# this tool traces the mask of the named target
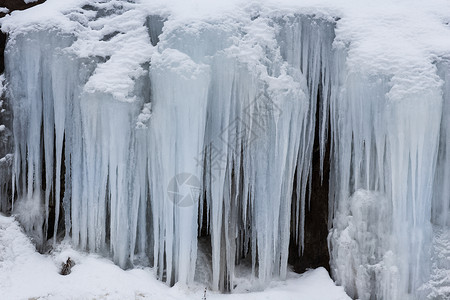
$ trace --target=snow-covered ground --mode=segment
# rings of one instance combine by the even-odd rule
[[[43,255],[39,254],[14,218],[0,215],[0,299],[4,300],[35,299],[52,299],[56,300],[65,299],[164,299],[201,300],[204,295],[204,287],[199,285],[188,287],[180,285],[171,288],[156,279],[151,268],[129,270],[125,271],[115,265],[109,260],[93,254],[82,253],[72,249],[68,244],[61,244],[50,255]],[[325,269],[319,268],[300,275],[292,273],[289,279],[283,282],[275,282],[263,292],[258,292],[242,294],[219,294],[207,291],[205,299],[241,300],[279,299],[314,300],[339,300],[350,299],[344,292],[342,287],[335,286]],[[77,263],[72,269],[71,275],[63,276],[59,274],[62,264],[69,257]]]

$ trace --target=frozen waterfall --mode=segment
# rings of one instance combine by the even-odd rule
[[[15,28],[10,25],[5,64],[6,103],[12,108],[13,156],[1,148],[0,210],[15,214],[41,250],[64,237],[83,250],[102,253],[124,268],[140,265],[152,266],[160,279],[172,285],[177,282],[190,284],[194,279],[199,251],[211,251],[211,277],[208,284],[213,290],[234,290],[235,267],[243,261],[250,262],[253,283],[262,289],[271,279],[285,279],[288,270],[289,244],[294,241],[299,246],[297,255],[301,260],[304,241],[305,214],[310,201],[313,147],[319,147],[321,171],[330,163],[329,216],[329,243],[331,274],[351,297],[363,299],[421,299],[430,293],[429,280],[439,276],[432,264],[432,241],[450,226],[449,154],[450,74],[448,61],[424,59],[415,65],[402,61],[385,68],[377,68],[355,56],[349,43],[338,38],[335,25],[340,19],[324,15],[272,13],[251,9],[222,17],[198,19],[177,19],[164,10],[150,13],[135,3],[122,1],[100,1],[62,12],[63,26]],[[210,238],[210,247],[201,250],[198,241],[199,236]],[[324,160],[327,146],[331,152],[330,162]],[[313,145],[316,135],[320,144]]]
[[[302,243],[307,184],[310,171],[316,109],[321,109],[322,127],[326,126],[328,108],[335,82],[335,71],[332,23],[311,17],[259,18],[245,22],[199,23],[173,27],[155,35],[164,18],[143,16],[130,31],[107,40],[108,33],[99,31],[100,40],[93,41],[61,32],[35,31],[14,35],[8,45],[6,65],[14,114],[15,157],[13,188],[17,198],[12,209],[18,216],[27,215],[26,225],[35,230],[44,227],[36,242],[42,245],[50,231],[55,239],[62,227],[73,244],[90,251],[109,252],[120,266],[127,267],[150,260],[162,280],[169,282],[191,282],[195,273],[198,235],[205,223],[211,238],[212,260],[211,286],[216,289],[229,289],[233,286],[234,266],[241,258],[250,257],[254,275],[262,285],[272,278],[286,276],[291,223],[298,243]],[[48,232],[50,214],[54,214],[54,228]],[[316,105],[320,86],[323,101]],[[106,57],[101,56],[109,53],[108,42],[115,51]],[[126,12],[113,14],[116,19],[121,19]],[[156,47],[151,45],[150,39],[159,41]],[[144,20],[151,27],[147,29],[141,26]],[[322,144],[327,140],[322,128]],[[94,17],[91,22],[98,22],[103,19]],[[45,212],[45,218],[40,218],[41,210]],[[125,56],[132,50],[133,57]]]

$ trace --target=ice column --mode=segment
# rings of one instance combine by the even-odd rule
[[[152,88],[152,118],[150,124],[150,189],[153,224],[154,250],[154,264],[158,269],[158,276],[171,284],[178,281],[186,283],[193,280],[197,250],[197,224],[198,212],[197,207],[202,188],[200,180],[202,173],[201,165],[195,159],[202,150],[204,137],[209,79],[209,66],[195,63],[186,54],[174,49],[165,49],[162,53],[152,56],[151,80]]]

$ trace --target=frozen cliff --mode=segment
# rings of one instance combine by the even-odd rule
[[[248,265],[255,284],[261,289],[272,279],[286,279],[291,244],[298,245],[296,255],[301,261],[304,244],[305,215],[315,198],[311,196],[313,152],[318,148],[321,173],[329,165],[329,245],[331,274],[351,297],[363,299],[422,299],[427,296],[444,299],[449,296],[447,284],[438,278],[449,269],[448,262],[439,259],[450,225],[449,122],[450,114],[450,19],[443,13],[450,5],[436,0],[428,4],[395,2],[383,4],[317,1],[294,5],[287,1],[244,4],[238,1],[213,5],[207,2],[109,1],[50,1],[24,12],[15,12],[2,20],[2,30],[9,34],[5,55],[4,102],[12,116],[1,130],[12,132],[14,143],[1,152],[0,210],[15,215],[41,251],[65,238],[77,248],[110,256],[122,269],[140,265],[153,266],[158,278],[170,284],[204,280],[214,290],[233,290],[237,266]]]

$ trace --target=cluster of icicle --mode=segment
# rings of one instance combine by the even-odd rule
[[[15,155],[13,189],[17,199],[12,208],[38,244],[45,242],[47,232],[53,232],[54,240],[62,227],[75,246],[91,251],[111,254],[115,262],[123,267],[144,263],[154,266],[159,277],[168,283],[191,282],[194,278],[197,255],[197,237],[205,229],[211,239],[212,271],[211,288],[224,290],[233,288],[234,266],[244,257],[251,259],[253,274],[261,286],[273,278],[286,278],[288,250],[292,229],[298,242],[302,245],[307,179],[310,173],[316,109],[321,109],[321,121],[325,125],[334,65],[331,60],[334,32],[332,24],[311,17],[249,18],[246,22],[196,23],[170,27],[161,34],[163,18],[151,16],[145,21],[149,29],[136,27],[127,39],[110,28],[99,27],[96,43],[56,31],[37,30],[12,36],[7,49],[7,73],[14,114]],[[187,187],[193,203],[178,203],[171,193],[171,181],[188,176],[200,184]],[[106,52],[107,58],[84,53],[83,42]],[[134,71],[127,70],[116,74],[124,59],[135,59]],[[322,108],[316,108],[319,86],[323,87]],[[108,43],[114,43],[114,53],[108,54]],[[146,46],[132,48],[145,39]],[[53,228],[47,229],[53,215]],[[325,128],[320,136],[326,140]],[[98,22],[98,13],[91,22]]]
[[[409,65],[396,61],[394,67],[383,70],[372,69],[369,62],[367,66],[350,63],[350,53],[346,58],[346,65],[339,64],[338,95],[329,98],[331,160],[329,200],[330,232],[328,239],[332,275],[352,298],[368,299],[445,299],[449,297],[446,275],[450,266],[440,245],[450,242],[444,238],[450,224],[450,187],[449,183],[450,139],[448,128],[450,113],[450,64],[444,58],[433,62],[424,57],[417,65]]]
[[[442,93],[442,80],[449,76],[443,64],[441,78],[432,64],[399,76],[392,74],[374,74],[362,68],[347,68],[344,45],[334,44],[334,22],[307,16],[259,16],[203,22],[178,23],[155,16],[134,16],[125,33],[112,25],[100,26],[103,15],[110,19],[131,18],[123,7],[115,12],[96,11],[95,5],[87,5],[83,14],[72,13],[67,17],[80,23],[79,35],[47,30],[36,30],[11,35],[6,55],[6,71],[11,102],[14,110],[14,138],[15,144],[13,186],[14,204],[2,199],[2,207],[10,206],[39,243],[46,241],[50,216],[54,216],[54,241],[61,227],[77,248],[111,255],[122,268],[144,263],[154,266],[158,277],[170,284],[194,281],[199,233],[206,232],[210,235],[212,264],[211,289],[233,289],[234,268],[242,258],[250,259],[255,280],[262,286],[270,280],[286,277],[289,242],[292,234],[301,249],[303,245],[304,214],[308,204],[308,185],[315,132],[319,131],[322,166],[328,139],[331,144],[330,221],[329,241],[333,276],[351,296],[363,299],[404,299],[421,297],[421,286],[428,278],[430,263],[428,248],[432,238],[432,225],[449,226],[448,133],[449,84]],[[84,28],[91,29],[88,38],[82,35]],[[416,74],[436,74],[424,79]],[[421,79],[420,88],[413,84]],[[332,136],[327,138],[328,125]],[[315,128],[317,114],[319,127]]]
[[[331,104],[330,125],[332,129],[332,168],[330,186],[330,212],[334,212],[329,239],[332,272],[338,283],[344,286],[351,297],[362,299],[425,299],[429,291],[427,285],[433,263],[430,255],[433,238],[433,225],[444,226],[449,225],[449,151],[448,121],[449,115],[448,65],[444,66],[442,62],[435,64],[424,58],[423,63],[416,66],[406,66],[399,72],[375,74],[363,67],[348,70],[337,102]]]
[[[13,154],[11,153],[13,150],[12,140],[11,123],[12,118],[10,109],[8,104],[5,100],[6,92],[4,73],[0,77],[0,212],[4,212],[8,211],[8,201],[11,185],[11,177]]]

